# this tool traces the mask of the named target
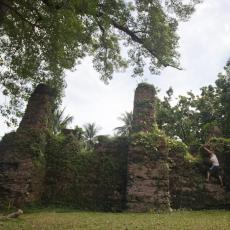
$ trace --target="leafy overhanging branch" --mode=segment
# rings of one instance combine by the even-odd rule
[[[73,68],[79,60],[90,54],[94,57],[94,66],[105,82],[112,78],[113,72],[127,67],[129,62],[121,56],[121,41],[125,41],[129,47],[129,61],[134,66],[134,75],[142,75],[145,64],[144,57],[151,60],[149,64],[151,72],[155,73],[159,69],[170,66],[179,69],[177,48],[178,40],[176,34],[177,20],[185,18],[192,13],[195,4],[199,3],[199,0],[191,0],[190,4],[184,5],[182,0],[167,0],[164,5],[159,0],[138,0],[128,3],[123,0],[104,0],[80,1],[62,0],[58,1],[50,0],[28,0],[14,1],[0,0],[0,40],[1,58],[0,81],[5,95],[10,97],[10,102],[6,113],[11,114],[16,107],[18,111],[24,107],[17,100],[26,99],[35,85],[41,82],[48,82],[59,87],[61,93],[64,86],[64,70]],[[173,13],[167,14],[167,8],[177,16],[173,17]]]

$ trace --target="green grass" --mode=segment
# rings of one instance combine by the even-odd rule
[[[127,230],[137,229],[139,230],[143,229],[152,230],[169,230],[173,229],[188,230],[229,230],[230,228],[230,211],[177,211],[170,213],[140,213],[142,214],[134,213],[110,213],[70,211],[60,210],[53,211],[47,210],[40,210],[40,211],[23,214],[18,220],[10,220],[0,221],[0,230],[63,230],[82,229],[86,230],[90,229],[107,230],[120,230],[118,229]]]

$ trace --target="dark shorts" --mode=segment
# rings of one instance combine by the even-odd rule
[[[218,176],[220,175],[220,167],[218,166],[212,166],[209,168],[209,172],[212,174],[214,174]]]

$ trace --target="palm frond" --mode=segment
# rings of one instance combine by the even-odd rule
[[[131,132],[132,126],[133,115],[132,112],[127,112],[123,113],[120,117],[117,118],[124,123],[124,125],[119,127],[116,127],[114,130],[116,131],[118,135],[125,136],[129,136]]]

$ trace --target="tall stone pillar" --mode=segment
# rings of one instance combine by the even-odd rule
[[[148,84],[143,83],[139,84],[135,92],[133,115],[133,123],[132,125],[133,131],[129,148],[128,159],[128,174],[127,197],[127,205],[129,211],[140,212],[160,210],[169,210],[170,206],[169,201],[169,171],[167,163],[168,153],[165,136],[156,128],[155,121],[155,109],[154,105],[155,99],[155,90],[153,86]]]
[[[39,84],[35,89],[34,91],[29,99],[27,107],[24,115],[20,123],[18,131],[32,128],[33,129],[49,129],[52,124],[52,116],[53,104],[54,94],[52,89],[48,86],[44,84]]]
[[[154,87],[155,86],[144,83],[140,83],[142,84],[139,84],[135,91],[134,102],[133,116],[132,131],[135,132],[139,132],[141,131],[146,132],[151,131],[155,122],[155,105],[154,107],[156,91]]]
[[[27,203],[31,203],[39,201],[43,190],[43,186],[45,159],[44,155],[46,143],[46,130],[50,127],[52,114],[54,97],[51,89],[47,86],[40,83],[30,97],[25,113],[17,131],[5,135],[0,143],[0,207],[9,206],[13,206],[20,207]]]

